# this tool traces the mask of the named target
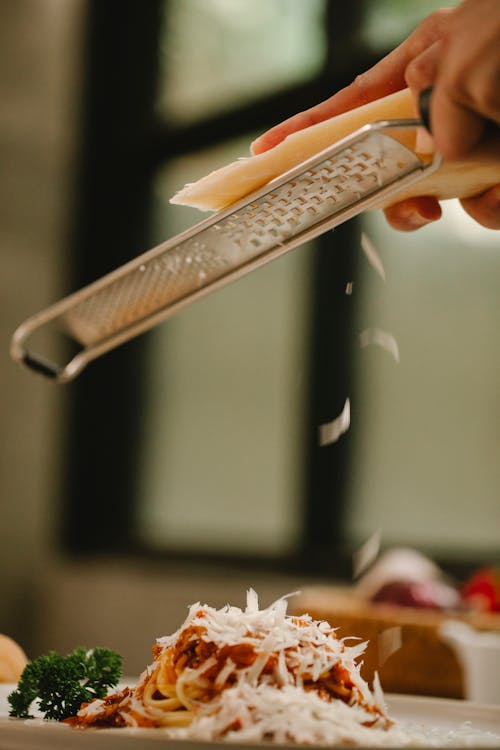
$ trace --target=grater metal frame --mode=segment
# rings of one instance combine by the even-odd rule
[[[153,248],[92,283],[29,318],[16,329],[11,342],[11,356],[19,364],[55,382],[64,383],[76,377],[89,362],[151,328],[198,299],[327,231],[368,209],[374,208],[437,169],[442,161],[437,153],[427,163],[387,132],[423,127],[420,119],[378,121],[364,126],[345,138],[321,151],[230,206],[214,214],[185,231]],[[121,285],[129,283],[130,291],[128,299],[133,299],[133,278],[160,260],[179,260],[175,253],[181,251],[183,246],[227,226],[241,235],[242,213],[247,224],[264,224],[262,216],[271,216],[275,223],[281,224],[269,196],[274,198],[286,190],[294,202],[301,198],[300,180],[309,179],[326,165],[334,169],[358,149],[371,140],[381,144],[378,154],[361,154],[375,158],[378,171],[369,174],[377,182],[368,188],[363,184],[363,191],[345,183],[339,186],[342,175],[330,183],[323,180],[320,186],[323,200],[334,200],[334,190],[351,192],[354,198],[341,208],[318,218],[309,217],[309,225],[288,229],[267,248],[242,260],[233,258],[237,244],[243,251],[241,240],[224,245],[222,235],[218,240],[223,249],[213,248],[229,266],[204,284],[199,278],[180,294],[130,321],[115,325],[115,330],[100,336],[88,334],[77,313],[109,302]],[[67,336],[83,348],[63,364],[58,364],[28,348],[26,344],[32,335],[50,324],[59,324]],[[386,153],[400,154],[400,158],[385,185],[381,176],[386,167]],[[97,325],[99,321],[94,314],[93,322]],[[175,282],[175,269],[170,273]],[[190,260],[184,255],[184,264]],[[270,231],[278,234],[273,226]],[[308,209],[314,214],[314,206]]]

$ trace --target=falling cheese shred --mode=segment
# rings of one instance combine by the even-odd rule
[[[350,426],[350,399],[347,398],[341,413],[336,418],[331,421],[321,424],[319,428],[319,435],[318,442],[321,447],[332,444],[338,441],[341,436],[347,432]]]
[[[359,335],[360,345],[363,348],[374,344],[390,354],[398,364],[400,361],[399,347],[396,339],[392,334],[377,327],[364,329]]]
[[[381,278],[385,281],[386,277],[385,269],[379,252],[375,244],[365,232],[361,232],[360,243],[363,251],[369,263],[375,270]]]

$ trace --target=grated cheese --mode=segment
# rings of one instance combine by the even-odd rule
[[[378,250],[373,242],[365,232],[361,233],[360,243],[367,259],[370,264],[385,282],[386,279],[385,269]]]
[[[378,637],[378,653],[379,665],[382,666],[392,654],[399,650],[402,646],[402,629],[399,625],[393,627],[387,628],[380,633]]]
[[[381,545],[382,533],[380,529],[372,534],[353,555],[353,576],[355,579],[362,575],[375,561],[379,554]]]
[[[261,741],[267,738],[279,743],[295,742],[305,744],[352,744],[381,745],[388,734],[386,730],[363,726],[363,722],[369,721],[373,717],[361,707],[346,705],[340,701],[326,702],[316,694],[292,685],[287,685],[279,689],[273,686],[264,684],[253,687],[242,681],[236,686],[225,691],[216,702],[201,708],[190,727],[173,730],[172,736],[210,740],[224,739],[229,742]],[[241,727],[233,728],[236,720],[240,723]]]
[[[350,426],[350,399],[347,397],[342,411],[338,417],[331,421],[320,425],[319,430],[319,445],[322,447],[336,442],[343,434],[347,432]]]
[[[494,733],[473,728],[467,721],[455,729],[427,726],[414,723],[401,723],[386,730],[363,726],[368,714],[360,707],[347,705],[339,701],[329,703],[322,700],[314,693],[306,692],[295,686],[287,686],[280,689],[267,685],[252,687],[243,682],[221,694],[216,703],[201,709],[189,727],[169,730],[167,735],[173,738],[233,742],[253,742],[270,741],[280,744],[296,743],[306,745],[340,746],[438,748],[499,748],[500,737]],[[233,728],[236,720],[240,723],[238,728]],[[377,691],[381,690],[378,682]]]
[[[371,694],[368,684],[360,675],[361,665],[356,661],[366,648],[366,643],[348,646],[345,639],[341,640],[336,637],[335,630],[326,621],[316,621],[306,614],[297,619],[287,614],[288,596],[282,597],[266,608],[259,609],[257,594],[250,588],[247,597],[247,605],[245,609],[227,605],[219,609],[197,603],[190,607],[188,616],[180,629],[173,634],[156,640],[161,649],[169,648],[189,626],[198,625],[202,627],[200,638],[221,648],[228,645],[248,644],[254,648],[258,655],[256,660],[247,668],[238,670],[238,680],[250,686],[256,685],[271,654],[276,653],[278,657],[274,671],[279,687],[292,685],[301,689],[304,680],[311,679],[315,682],[337,664],[347,670],[358,694],[367,704],[379,707]],[[225,665],[224,670],[224,682],[234,670],[232,666]]]
[[[359,336],[360,340],[360,346],[364,348],[370,345],[376,345],[388,352],[398,364],[400,360],[399,346],[396,339],[392,334],[377,327],[363,329]]]

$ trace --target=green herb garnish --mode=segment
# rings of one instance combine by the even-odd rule
[[[10,715],[19,718],[31,718],[30,709],[35,700],[46,719],[62,720],[75,715],[83,702],[88,702],[96,698],[103,698],[110,688],[115,686],[121,677],[122,661],[121,656],[115,652],[105,648],[96,648],[89,650],[79,647],[65,657],[53,651],[39,657],[28,664],[23,671],[16,690],[9,695]]]

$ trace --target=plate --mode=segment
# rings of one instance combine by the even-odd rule
[[[62,724],[35,719],[26,721],[8,718],[7,695],[14,689],[15,685],[0,685],[0,750],[144,750],[158,748],[162,745],[170,750],[212,750],[216,748],[223,750],[255,750],[256,745],[166,739],[158,729],[97,729],[77,730]],[[387,695],[386,699],[389,713],[396,722],[414,727],[420,726],[435,733],[433,747],[481,747],[500,748],[500,706],[491,706],[459,700],[397,695]],[[474,744],[468,736],[468,744],[457,744],[457,738],[452,742],[448,732],[459,732],[464,723],[476,734]],[[279,745],[280,750],[295,750],[292,746]]]

